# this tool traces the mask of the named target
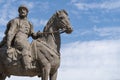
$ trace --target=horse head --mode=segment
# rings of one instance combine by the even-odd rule
[[[69,34],[74,30],[72,29],[68,15],[68,13],[64,10],[59,10],[61,11],[57,11],[55,15],[56,15],[55,18],[55,25],[57,25],[57,29],[60,29]]]

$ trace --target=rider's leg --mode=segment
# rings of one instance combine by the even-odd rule
[[[31,52],[27,50],[23,50],[22,55],[23,53],[22,57],[23,55],[23,63],[26,70],[35,68],[32,66],[32,58],[30,53]]]

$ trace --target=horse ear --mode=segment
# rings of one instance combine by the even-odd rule
[[[56,11],[56,15],[59,15],[59,11]]]
[[[68,15],[67,11],[63,9],[62,11],[67,15]]]

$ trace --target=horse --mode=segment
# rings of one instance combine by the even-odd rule
[[[9,65],[5,63],[6,56],[7,57],[5,53],[6,52],[4,48],[0,48],[0,80],[4,80],[7,78],[5,77],[10,77],[11,75],[20,76],[28,76],[32,77],[34,76],[38,76],[42,78],[42,80],[48,80],[48,79],[52,80],[56,80],[57,78],[58,69],[60,65],[60,49],[61,41],[60,34],[66,32],[64,33],[70,34],[73,30],[71,26],[70,21],[68,17],[68,13],[64,10],[59,10],[61,11],[58,11],[54,14],[53,15],[49,20],[43,30],[44,31],[39,33],[43,35],[42,36],[40,35],[38,39],[32,41],[31,46],[31,51],[33,60],[33,64],[35,67],[36,68],[26,71],[24,70],[21,65],[20,54],[16,54],[17,58],[14,59],[18,59],[11,62],[14,63],[10,66],[7,66]]]

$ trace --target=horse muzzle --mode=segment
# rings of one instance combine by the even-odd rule
[[[68,28],[64,31],[68,34],[69,34],[73,32],[73,29],[72,28]]]

